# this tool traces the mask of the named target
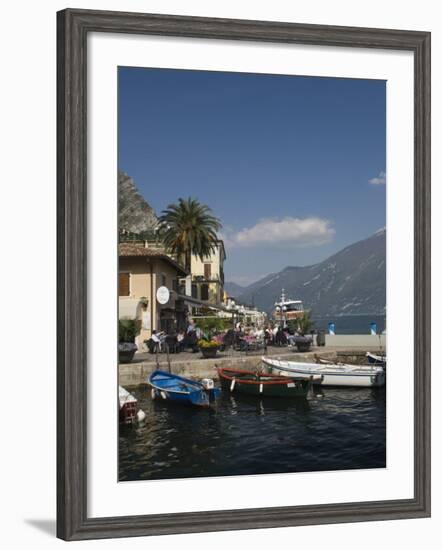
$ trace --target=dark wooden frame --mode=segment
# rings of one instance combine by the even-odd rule
[[[232,20],[68,9],[58,13],[57,26],[58,63],[57,68],[58,100],[57,108],[58,136],[57,146],[58,212],[58,296],[57,471],[57,536],[66,540],[169,534],[348,522],[426,517],[430,516],[430,33],[409,31],[343,27],[243,20]],[[407,50],[414,53],[415,172],[414,176],[415,208],[414,278],[415,284],[415,345],[414,368],[415,392],[414,459],[415,463],[414,476],[415,495],[413,499],[309,506],[299,506],[116,517],[88,518],[86,505],[87,485],[86,441],[87,343],[87,254],[86,196],[87,184],[86,162],[87,34],[93,32],[104,32],[267,42]]]

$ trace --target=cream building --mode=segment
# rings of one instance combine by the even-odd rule
[[[169,332],[178,328],[184,327],[186,319],[185,302],[178,296],[179,280],[188,274],[183,267],[162,251],[147,247],[147,243],[139,242],[128,242],[119,244],[119,319],[129,318],[141,321],[141,330],[136,339],[136,344],[141,350],[144,340],[149,339],[154,329]],[[162,286],[167,288],[171,294],[167,304],[161,305],[157,299],[157,289]]]
[[[213,304],[222,304],[224,300],[224,262],[226,258],[226,254],[224,244],[222,240],[218,240],[215,248],[211,254],[202,260],[197,255],[192,255],[191,262],[191,294],[193,298]]]

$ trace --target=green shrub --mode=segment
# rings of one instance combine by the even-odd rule
[[[311,318],[311,314],[309,311],[305,311],[302,316],[297,319],[298,329],[301,335],[305,335],[310,333],[314,325],[314,321]]]
[[[206,337],[210,340],[214,333],[223,331],[232,327],[232,320],[228,318],[218,318],[214,317],[210,318],[201,318],[195,317],[196,326],[199,327]]]
[[[119,319],[119,342],[134,342],[137,334],[139,334],[141,327],[141,321],[136,319]]]
[[[303,315],[296,319],[292,319],[287,322],[288,327],[294,331],[297,331],[301,335],[305,335],[310,333],[314,326],[314,322],[311,318],[311,311],[304,311]]]

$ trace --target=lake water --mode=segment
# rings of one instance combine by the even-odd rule
[[[370,334],[370,326],[372,322],[377,323],[377,333],[380,334],[386,327],[386,319],[385,315],[381,316],[375,315],[371,316],[367,315],[349,315],[347,316],[313,317],[315,323],[314,327],[317,329],[323,329],[328,331],[328,323],[332,321],[335,325],[335,330],[336,334]]]
[[[306,399],[259,399],[224,393],[213,410],[190,408],[151,400],[149,390],[140,389],[133,392],[147,416],[142,425],[120,427],[119,448],[119,480],[142,480],[270,473],[281,473],[370,468],[384,468],[386,464],[385,388],[318,388]]]

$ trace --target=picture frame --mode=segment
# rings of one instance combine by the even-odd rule
[[[58,191],[57,206],[57,297],[58,303],[57,364],[57,536],[65,540],[74,540],[247,529],[430,517],[430,122],[430,33],[424,32],[287,23],[68,9],[57,13],[57,187]],[[88,471],[87,464],[87,349],[88,342],[87,303],[87,95],[87,36],[91,32],[137,34],[212,39],[411,51],[414,57],[414,235],[414,339],[414,498],[409,499],[214,511],[93,518],[87,516]]]

